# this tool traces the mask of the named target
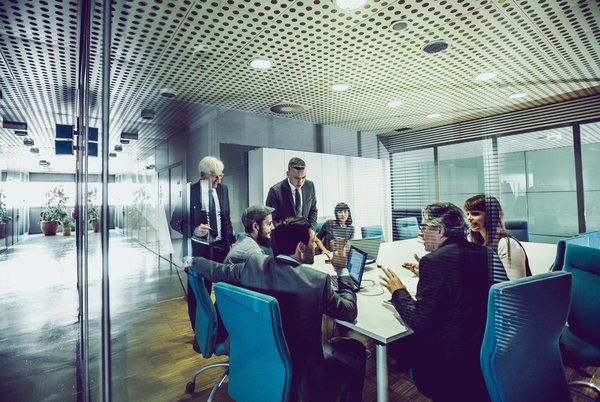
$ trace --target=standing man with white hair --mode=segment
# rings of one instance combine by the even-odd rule
[[[173,214],[171,221],[171,227],[185,236],[192,238],[192,256],[196,257],[200,256],[216,262],[223,262],[231,246],[235,241],[230,215],[230,208],[228,190],[227,185],[220,183],[223,177],[224,165],[222,161],[212,156],[203,157],[198,165],[200,180],[190,186],[190,204],[189,218],[184,211],[176,210]],[[195,323],[196,301],[190,286],[188,282],[188,312],[193,329]],[[211,282],[205,281],[206,286],[210,294],[212,286]]]

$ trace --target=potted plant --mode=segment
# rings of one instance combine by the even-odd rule
[[[94,232],[98,232],[100,228],[100,220],[99,222],[100,214],[99,207],[95,203],[96,198],[97,194],[97,188],[91,188],[88,192],[88,198],[87,213],[88,221],[91,225]]]
[[[63,235],[66,236],[70,236],[73,228],[75,227],[75,220],[71,217],[67,216],[62,222],[63,230]]]
[[[46,193],[47,201],[41,213],[41,222],[40,224],[42,232],[47,236],[51,235],[55,235],[58,228],[58,225],[68,217],[66,205],[68,198],[65,194],[62,186],[58,186]]]
[[[8,213],[6,206],[6,204],[4,201],[5,196],[2,189],[0,189],[0,239],[5,237],[6,235],[6,227],[9,220]]]

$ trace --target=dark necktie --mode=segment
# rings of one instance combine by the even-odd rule
[[[296,188],[295,191],[295,212],[297,217],[301,217],[302,215],[301,206],[301,202],[299,189]]]
[[[214,199],[214,190],[210,188],[209,193],[209,223],[211,227],[211,232],[210,230],[211,236],[215,240],[218,236],[218,228],[216,212],[216,207]]]

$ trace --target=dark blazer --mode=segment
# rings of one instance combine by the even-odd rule
[[[487,264],[491,259],[486,247],[471,243],[463,238],[450,238],[443,243],[440,248],[421,258],[419,265],[419,279],[415,301],[405,289],[396,290],[392,296],[393,304],[406,324],[414,330],[415,354],[412,364],[416,385],[422,393],[435,400],[468,400],[487,401],[488,397],[480,367],[479,356],[486,322],[488,290],[491,284],[491,274]]]
[[[190,188],[190,207],[189,222],[186,216],[186,212],[177,207],[173,214],[170,223],[172,228],[185,236],[193,237],[193,231],[198,225],[208,223],[208,213],[207,215],[208,206],[203,206],[201,201],[200,190],[200,181],[192,184]],[[235,238],[230,217],[230,209],[228,191],[227,185],[222,184],[217,184],[216,191],[220,206],[221,226],[221,245],[228,247],[235,242]],[[200,255],[193,251],[194,256]],[[193,241],[192,245],[194,250],[195,243]]]
[[[326,314],[331,317],[352,322],[356,319],[357,314],[356,295],[352,289],[350,277],[338,277],[338,293],[334,291],[331,284],[331,276],[308,267],[293,263],[289,261],[259,254],[254,254],[243,264],[221,264],[202,258],[195,258],[191,268],[207,279],[215,282],[224,281],[272,295],[277,299],[280,307],[284,334],[291,354],[293,374],[292,393],[294,401],[301,393],[303,401],[319,400],[320,390],[307,376],[313,378],[319,370],[324,378],[328,374],[322,370],[324,361],[322,345],[322,315]]]
[[[272,215],[275,222],[279,222],[291,216],[295,216],[295,207],[294,196],[291,191],[287,178],[282,181],[272,186],[269,190],[266,201],[266,205],[275,209]],[[302,188],[302,200],[303,204],[302,211],[302,217],[307,219],[314,229],[317,219],[317,203],[314,184],[311,180],[306,180]]]

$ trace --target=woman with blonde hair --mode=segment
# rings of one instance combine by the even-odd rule
[[[499,202],[495,197],[482,194],[478,194],[466,200],[464,204],[464,209],[467,215],[467,219],[469,226],[469,233],[468,237],[470,241],[479,244],[492,248],[498,255],[503,264],[504,268],[509,279],[516,279],[531,275],[526,253],[520,242],[510,235],[505,228],[503,218],[503,211]]]

